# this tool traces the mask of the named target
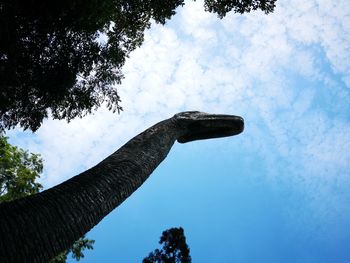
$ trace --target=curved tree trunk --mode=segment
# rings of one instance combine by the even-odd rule
[[[187,123],[183,124],[174,117],[157,124],[132,139],[117,151],[92,168],[76,176],[57,186],[32,196],[6,203],[0,204],[0,262],[46,262],[61,252],[67,249],[78,239],[86,233],[129,196],[145,181],[157,166],[164,160],[175,141],[188,133]],[[183,138],[183,142],[195,139]],[[239,133],[243,129],[242,123]],[[214,137],[228,136],[227,134],[219,136]]]

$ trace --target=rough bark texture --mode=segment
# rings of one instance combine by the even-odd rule
[[[176,139],[185,135],[188,131],[187,125],[189,121],[186,119],[182,125],[177,119],[175,117],[168,119],[153,126],[132,139],[117,151],[92,168],[57,186],[37,194],[11,202],[0,204],[0,262],[46,262],[61,252],[69,248],[73,243],[97,224],[109,213],[135,191],[149,176],[153,171],[165,158]],[[241,124],[231,135],[238,134],[243,129]],[[201,131],[200,136],[208,138],[208,134],[202,132],[203,128],[198,129],[197,124],[196,129]],[[226,129],[224,136],[228,136]],[[210,132],[214,128],[210,126]],[[242,119],[238,120],[243,123]]]

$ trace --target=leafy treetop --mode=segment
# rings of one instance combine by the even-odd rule
[[[30,153],[8,143],[6,137],[0,135],[0,202],[9,201],[29,195],[39,192],[42,188],[42,185],[36,181],[43,169],[43,162],[39,155]]]
[[[157,249],[149,254],[149,256],[143,259],[143,263],[191,263],[190,250],[186,242],[186,236],[185,238],[183,227],[177,228],[171,228],[163,232],[159,242],[159,243],[164,245],[162,249]]]

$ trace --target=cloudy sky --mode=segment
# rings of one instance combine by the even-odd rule
[[[124,67],[125,79],[118,88],[124,110],[120,115],[113,114],[102,108],[92,115],[71,122],[47,120],[35,134],[18,130],[8,132],[10,142],[42,155],[45,161],[45,171],[41,179],[46,188],[53,186],[96,164],[118,148],[132,137],[155,123],[180,111],[191,110],[239,115],[245,119],[245,132],[234,137],[175,145],[167,158],[144,185],[89,233],[88,237],[96,240],[95,249],[86,253],[85,262],[138,262],[156,247],[162,231],[170,227],[183,226],[194,262],[350,262],[350,119],[349,115],[350,93],[350,7],[346,0],[333,1],[329,0],[289,1],[278,0],[275,12],[267,16],[260,12],[245,15],[229,14],[222,20],[204,11],[202,1],[188,1],[165,26],[154,25],[146,34],[144,45],[134,52]]]

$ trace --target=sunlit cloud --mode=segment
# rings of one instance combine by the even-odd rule
[[[221,21],[215,15],[203,12],[203,3],[189,1],[166,26],[154,25],[146,32],[144,45],[131,54],[124,68],[125,78],[122,85],[117,87],[125,110],[119,116],[101,108],[95,114],[70,122],[47,120],[35,135],[25,138],[20,131],[10,133],[11,139],[34,152],[40,152],[45,160],[45,175],[43,179],[44,186],[52,186],[97,163],[120,146],[134,135],[156,122],[183,110],[197,110],[230,113],[244,116],[247,124],[242,147],[259,153],[266,160],[271,176],[280,172],[276,162],[283,157],[290,171],[295,171],[295,167],[315,176],[334,176],[347,169],[350,159],[346,151],[350,139],[349,124],[343,117],[340,121],[334,113],[344,116],[350,97],[345,85],[349,86],[349,65],[347,61],[350,56],[349,29],[348,7],[343,2],[323,1],[300,1],[291,3],[278,3],[275,13],[267,16],[260,12],[244,15],[230,14]],[[324,105],[336,104],[331,117],[328,108],[319,107],[328,92],[332,92],[333,99]],[[340,76],[341,81],[336,80],[334,76]]]

